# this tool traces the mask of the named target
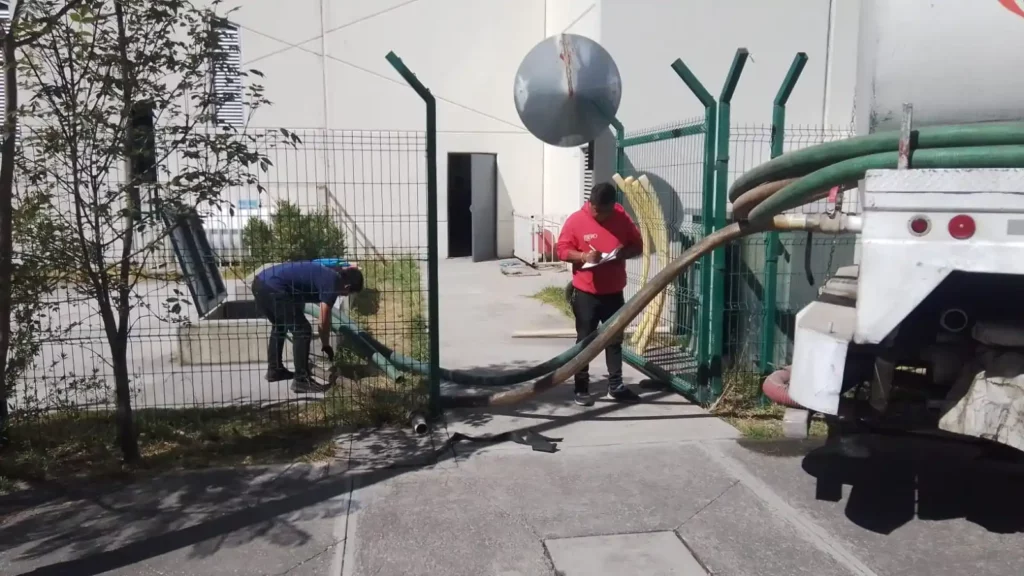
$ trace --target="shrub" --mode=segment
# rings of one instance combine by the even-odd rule
[[[250,218],[242,233],[243,246],[249,251],[249,266],[257,267],[267,263],[346,256],[346,239],[344,231],[335,222],[326,211],[316,210],[304,214],[299,207],[287,201],[279,201],[275,212],[271,217],[269,223],[257,218]]]

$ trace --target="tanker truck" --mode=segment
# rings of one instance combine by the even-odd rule
[[[971,139],[981,129],[1024,131],[1024,2],[1017,0],[865,0],[861,2],[855,120],[858,136],[902,132],[896,169],[870,169],[844,193],[859,197],[859,235],[854,265],[842,267],[820,289],[817,299],[795,315],[793,365],[770,376],[764,387],[784,386],[788,405],[825,415],[831,440],[850,456],[870,454],[865,433],[938,436],[948,440],[972,442],[1002,450],[1001,445],[1024,451],[1024,171],[1016,160],[1000,161],[1007,147]],[[973,168],[961,168],[955,154],[936,164],[924,147],[961,129],[962,149],[981,158]],[[1014,143],[1013,137],[995,144]]]

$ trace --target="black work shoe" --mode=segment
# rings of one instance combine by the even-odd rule
[[[618,388],[610,388],[605,398],[613,401],[629,403],[635,403],[640,401],[641,397],[626,386],[621,384]]]
[[[295,393],[299,394],[314,393],[322,393],[325,391],[325,387],[309,377],[304,377],[300,376],[293,379],[291,386],[291,390]]]
[[[574,395],[574,401],[577,405],[586,407],[594,405],[594,400],[592,396],[587,392],[583,392],[577,391]]]
[[[293,379],[295,374],[286,368],[278,368],[276,369],[268,369],[265,375],[265,380],[269,382],[275,382]]]

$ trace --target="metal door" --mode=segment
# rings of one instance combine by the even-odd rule
[[[474,262],[497,259],[497,175],[496,156],[492,154],[471,154],[470,166],[472,229],[472,258]]]

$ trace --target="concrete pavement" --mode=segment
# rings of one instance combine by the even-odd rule
[[[520,418],[547,436],[563,438],[556,454],[539,453],[519,444],[449,443],[450,433],[443,428],[422,439],[401,429],[340,436],[339,461],[329,466],[300,465],[268,469],[211,471],[174,475],[134,485],[0,498],[0,574],[320,575],[597,575],[608,574],[835,575],[1006,576],[1019,574],[1024,558],[1024,514],[1017,503],[1019,479],[998,470],[975,468],[963,460],[944,470],[917,467],[917,491],[902,490],[899,477],[917,466],[909,458],[886,456],[868,463],[843,463],[822,455],[815,443],[753,443],[728,437],[736,434],[715,419],[691,417],[697,412],[674,396],[647,391],[651,405],[622,407],[604,403],[573,416],[565,403],[518,415],[494,415],[487,423],[455,421],[448,427],[484,434],[511,428],[511,418]],[[824,469],[843,474],[848,483],[839,503],[815,499],[815,476]],[[653,436],[669,420],[675,435],[660,441]],[[590,440],[596,426],[608,431]],[[644,415],[676,417],[645,420]]]

